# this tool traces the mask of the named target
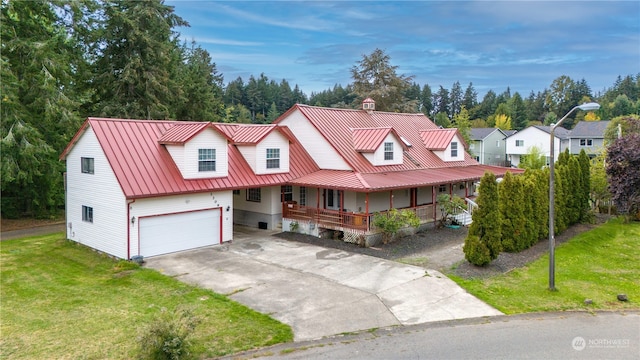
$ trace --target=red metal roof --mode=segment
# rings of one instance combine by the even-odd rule
[[[229,170],[228,176],[219,178],[195,179],[184,179],[167,150],[158,140],[170,129],[178,124],[182,126],[190,123],[171,121],[88,118],[62,154],[60,159],[65,159],[72,147],[88,128],[92,128],[126,197],[137,198],[186,193],[284,184],[293,179],[320,169],[298,142],[290,143],[290,169],[289,173],[256,175],[233,143],[228,144]],[[287,128],[281,127],[280,131],[289,136],[293,136]],[[202,123],[191,123],[194,127],[201,126]]]
[[[361,152],[373,152],[378,149],[382,142],[393,129],[390,127],[382,127],[380,128],[357,128],[352,130],[353,145],[356,151]]]
[[[246,126],[238,126],[233,136],[234,143],[239,144],[256,144],[258,143],[273,130],[277,127],[274,125],[256,125],[250,126],[244,125]]]
[[[452,140],[457,131],[456,129],[432,129],[420,131],[420,135],[424,144],[427,149],[432,150],[445,150]]]
[[[201,122],[199,123],[178,123],[169,128],[158,140],[161,144],[183,144],[204,129],[210,126],[211,123]]]
[[[504,176],[505,172],[522,173],[523,169],[514,169],[484,165],[470,165],[467,166],[406,171],[361,174],[353,171],[329,170],[321,170],[293,180],[289,183],[297,186],[318,187],[323,188],[325,187],[358,192],[380,191],[446,184],[480,179],[488,171],[498,176]]]
[[[299,111],[320,133],[329,144],[339,153],[355,172],[370,173],[413,170],[429,168],[452,167],[474,165],[478,164],[466,151],[464,161],[445,162],[430,150],[426,148],[420,135],[421,130],[439,129],[430,119],[423,114],[397,113],[344,109],[316,107],[305,105],[297,104],[278,119],[276,123],[281,121],[294,111]],[[391,127],[398,136],[406,140],[412,146],[405,148],[405,158],[402,164],[395,165],[375,166],[366,159],[363,154],[356,150],[351,129],[366,128],[383,128]]]

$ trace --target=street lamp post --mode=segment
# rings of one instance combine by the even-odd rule
[[[554,175],[555,139],[554,132],[556,127],[560,125],[571,113],[578,109],[585,111],[599,110],[600,106],[599,103],[591,102],[590,103],[586,103],[574,107],[563,117],[556,123],[550,125],[550,159],[549,166],[550,170],[549,185],[549,265],[549,290],[555,291],[555,243],[554,228],[555,206],[554,181],[555,173]]]

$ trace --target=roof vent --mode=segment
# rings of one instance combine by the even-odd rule
[[[369,98],[364,99],[362,105],[363,103],[363,110],[365,110],[370,113],[374,111],[375,109],[375,101],[371,98],[367,97]]]

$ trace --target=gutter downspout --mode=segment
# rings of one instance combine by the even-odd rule
[[[136,199],[134,199],[130,201],[127,201],[127,219],[126,217],[127,225],[127,260],[131,260],[130,251],[130,240],[131,228],[132,224],[130,224],[130,205],[136,201]]]

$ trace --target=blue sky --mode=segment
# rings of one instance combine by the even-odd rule
[[[165,3],[175,7],[175,13],[190,23],[191,27],[178,29],[184,41],[194,40],[210,53],[225,84],[241,76],[246,83],[250,75],[258,76],[262,73],[278,82],[285,78],[292,87],[296,84],[308,95],[330,88],[335,84],[347,85],[352,82],[350,70],[362,56],[380,48],[389,55],[399,74],[414,75],[414,81],[421,85],[429,84],[434,92],[441,86],[450,90],[454,82],[459,81],[463,89],[471,82],[481,98],[489,89],[501,94],[509,86],[512,94],[517,91],[525,98],[532,91],[542,91],[561,75],[566,75],[577,81],[585,79],[595,93],[612,86],[618,76],[640,74],[640,1],[421,1],[398,1],[392,2],[370,1],[270,1],[266,2],[246,1],[176,0]]]

